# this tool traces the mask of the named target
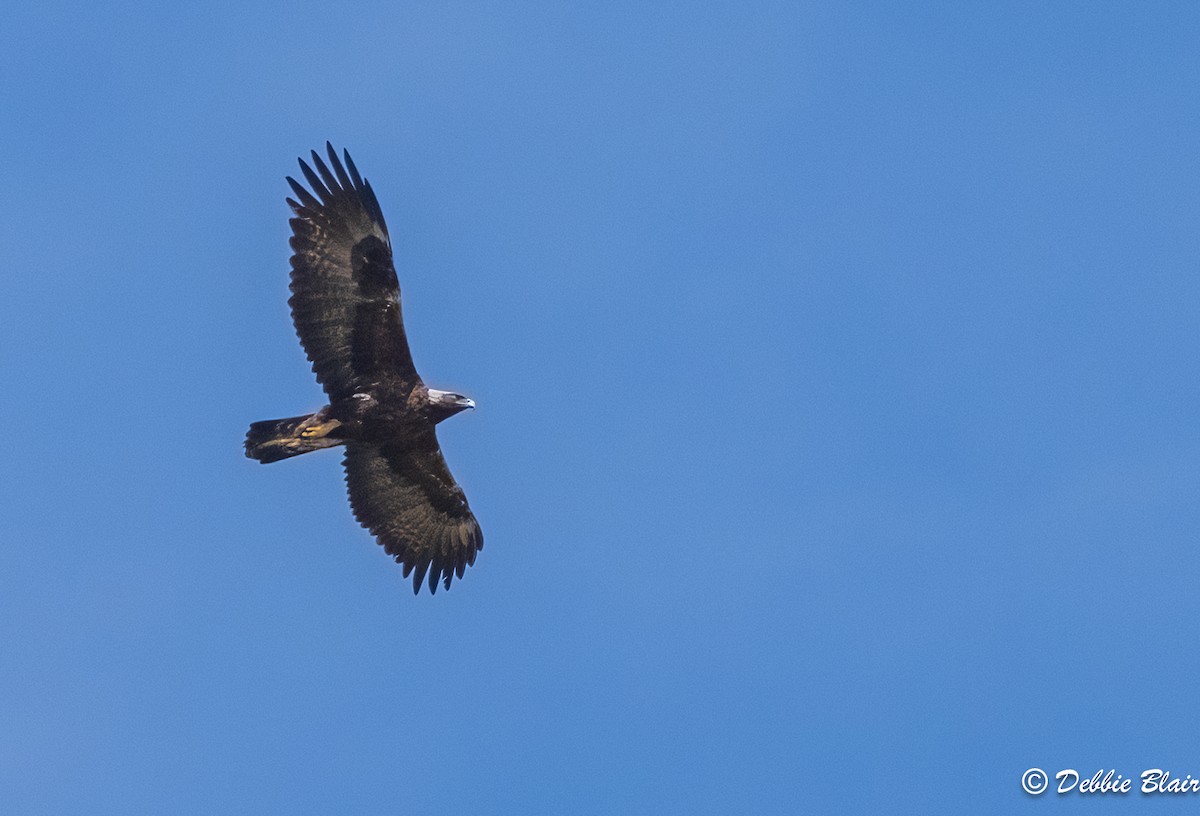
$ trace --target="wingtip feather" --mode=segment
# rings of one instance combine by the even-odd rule
[[[423,561],[416,566],[413,577],[414,594],[419,594],[423,582],[430,565],[430,561]]]
[[[353,184],[341,162],[338,157],[337,153],[330,142],[326,141],[326,147],[331,166],[337,178],[340,187],[344,190],[349,190],[353,189]]]
[[[316,168],[325,184],[326,188],[332,193],[340,187],[334,175],[317,152],[314,149],[311,153],[313,162]]]
[[[348,151],[344,149],[343,154],[346,166],[354,183],[355,190],[361,190],[363,186],[363,180],[358,171]]]
[[[327,204],[331,201],[332,197],[330,192],[321,181],[316,172],[302,159],[298,159],[303,174],[313,191],[323,202]],[[316,157],[315,150],[312,155]]]

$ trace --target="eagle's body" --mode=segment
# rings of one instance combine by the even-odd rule
[[[375,195],[345,152],[345,167],[328,143],[329,166],[313,151],[314,172],[303,160],[299,163],[312,191],[287,178],[298,199],[287,199],[296,215],[292,220],[291,305],[293,322],[316,375],[329,397],[329,404],[313,415],[252,423],[245,445],[247,456],[266,463],[333,446],[346,445],[345,468],[350,502],[356,517],[403,567],[405,577],[414,572],[414,590],[418,592],[426,575],[432,593],[440,580],[448,588],[454,575],[460,577],[482,547],[482,535],[462,491],[449,472],[436,441],[435,424],[475,404],[461,395],[427,388],[415,371],[403,326],[398,285],[386,226]]]

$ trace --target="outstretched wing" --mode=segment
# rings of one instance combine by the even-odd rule
[[[347,444],[344,463],[350,503],[356,517],[377,539],[388,554],[404,565],[403,576],[413,575],[414,592],[418,593],[427,573],[430,592],[435,593],[439,577],[448,590],[453,576],[461,578],[467,566],[472,565],[483,544],[482,532],[469,507],[463,492],[450,473],[432,428],[414,440],[403,444],[377,445],[353,442]]]
[[[286,199],[297,217],[292,218],[290,304],[294,325],[318,380],[333,401],[384,381],[415,382],[418,378],[409,351],[401,315],[399,288],[387,229],[376,198],[369,184],[361,178],[347,151],[344,167],[330,143],[326,144],[332,171],[315,151],[311,153],[316,172],[301,159],[300,166],[312,192],[290,177],[286,179],[297,197]]]

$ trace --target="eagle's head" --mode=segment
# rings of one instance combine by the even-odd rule
[[[428,396],[429,414],[434,423],[438,423],[466,409],[475,409],[474,401],[460,394],[428,388]]]

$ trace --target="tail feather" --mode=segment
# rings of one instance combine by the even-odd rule
[[[275,420],[255,422],[250,425],[245,442],[246,456],[265,464],[340,444],[345,440],[329,434],[341,424],[334,420],[324,420],[323,411],[316,414]]]

